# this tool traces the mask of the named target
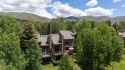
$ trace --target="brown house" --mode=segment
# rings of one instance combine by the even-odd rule
[[[42,50],[43,58],[43,62],[48,62],[53,61],[60,60],[60,59],[64,53],[66,53],[70,55],[72,55],[74,48],[74,43],[77,33],[74,31],[60,30],[58,34],[43,35],[39,35],[38,33],[38,36],[37,36],[39,44]]]
[[[121,36],[124,41],[124,48],[125,46],[125,30],[121,29],[123,30],[118,30],[118,35]]]

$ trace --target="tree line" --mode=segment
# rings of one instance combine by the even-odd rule
[[[42,52],[37,41],[36,34],[37,32],[41,34],[42,35],[46,35],[56,33],[60,32],[58,31],[61,30],[71,30],[75,29],[77,32],[78,33],[75,46],[75,51],[76,55],[75,58],[79,67],[84,70],[98,70],[102,69],[107,66],[111,64],[111,62],[117,62],[121,60],[121,57],[123,53],[123,49],[124,43],[121,37],[117,35],[117,30],[120,29],[124,29],[125,27],[125,22],[121,21],[117,27],[115,24],[113,28],[111,25],[111,21],[109,20],[104,21],[100,22],[91,21],[85,20],[84,19],[79,21],[66,21],[62,18],[53,19],[51,22],[20,22],[15,20],[14,18],[10,17],[6,16],[8,17],[2,17],[0,20],[0,69],[5,70],[43,70],[42,67],[41,62],[42,56]],[[59,65],[59,70],[72,70],[75,68],[74,67],[70,62],[69,57],[66,55],[64,55],[61,59]]]
[[[43,69],[41,67],[41,61],[42,55],[41,50],[36,39],[34,35],[35,35],[35,29],[33,24],[28,22],[26,24],[22,24],[16,21],[14,18],[10,17],[2,17],[0,20],[0,69],[3,70],[39,70]]]

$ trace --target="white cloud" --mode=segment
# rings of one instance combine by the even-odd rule
[[[87,15],[96,16],[108,16],[113,15],[114,11],[116,11],[116,9],[105,9],[101,7],[97,7],[95,8],[90,8],[85,10],[85,12]]]
[[[122,1],[120,0],[113,0],[114,3]]]
[[[53,2],[52,4],[52,0],[10,0],[12,1],[8,0],[1,0],[0,3],[0,11],[11,12],[26,12],[36,14],[40,16],[51,18],[60,16],[61,17],[76,16],[76,17],[83,16],[89,16],[87,15],[96,16],[102,16],[104,15],[109,16],[113,14],[115,10],[113,9],[106,9],[101,7],[91,8],[90,8],[83,10],[76,8],[71,7],[68,3],[64,3],[64,4],[59,1]],[[50,8],[51,9],[51,13],[47,11],[47,8]]]
[[[2,8],[0,6],[0,11],[2,11]]]
[[[58,16],[64,17],[71,16],[108,16],[113,15],[113,14],[115,10],[116,9],[106,9],[101,7],[91,8],[83,10],[82,10],[75,8],[74,8],[70,6],[69,5],[68,3],[64,4],[62,4],[62,3],[58,1],[59,2],[55,2],[52,7],[53,7],[52,10],[52,12],[53,16],[57,17]]]
[[[122,5],[122,7],[125,7],[125,5]]]
[[[94,6],[98,4],[98,1],[96,0],[91,0],[85,5],[87,6],[91,6],[89,7]]]
[[[12,12],[27,12],[39,15],[44,17],[53,18],[53,17],[48,11],[47,13],[46,7],[47,9],[52,2],[52,0],[1,0],[0,3],[0,11],[10,12],[14,11]]]
[[[52,5],[52,13],[55,17],[60,16],[64,17],[71,16],[85,16],[86,14],[86,13],[79,9],[75,8],[74,8],[70,6],[69,5],[68,3],[64,4],[62,4],[62,3],[58,1],[56,2]]]

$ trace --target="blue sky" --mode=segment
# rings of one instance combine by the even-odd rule
[[[1,0],[0,3],[0,11],[9,12],[26,12],[35,14],[41,16],[49,18],[55,18],[59,16],[60,17],[77,16],[75,17],[86,16],[108,16],[112,17],[121,16],[125,16],[125,0]]]
[[[107,9],[115,9],[114,13],[112,14],[114,15],[108,15],[112,17],[121,16],[125,16],[125,7],[121,6],[124,5],[125,5],[125,0],[96,0],[98,3],[96,5],[92,6],[86,6],[87,3],[91,1],[92,0],[53,0],[55,1],[59,1],[63,3],[63,4],[67,3],[72,7],[77,8],[81,10],[83,10],[91,8],[101,7]],[[117,2],[114,2],[115,1]]]

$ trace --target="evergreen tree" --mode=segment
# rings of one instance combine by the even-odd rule
[[[4,33],[5,34],[0,35],[0,50],[2,53],[0,57],[0,59],[4,59],[5,64],[7,67],[7,68],[11,70],[10,68],[13,68],[17,70],[24,70],[25,68],[26,61],[25,60],[24,55],[21,50],[20,47],[20,41],[18,35],[17,37],[15,33],[8,34]]]
[[[6,61],[5,63],[4,59],[0,59],[0,70],[17,70],[17,68],[15,68],[12,64],[6,65]]]
[[[29,56],[28,59],[28,64],[26,65],[28,65],[26,69],[27,70],[42,70],[41,65],[42,54],[41,49],[38,44],[37,40],[34,38],[32,38],[29,42],[29,46],[31,47],[28,47],[28,52],[27,56]]]
[[[52,21],[51,20],[50,27],[50,33],[58,33],[60,29],[61,30],[65,30],[66,28],[66,24],[65,26],[64,19],[61,17],[59,17],[57,18]]]
[[[111,20],[106,20],[106,25],[107,23],[110,27],[111,25]]]
[[[125,21],[120,21],[119,23],[120,29],[125,29]]]
[[[31,23],[27,23],[24,28],[24,30],[21,37],[21,42],[20,40],[21,44],[21,48],[25,54],[25,60],[27,61],[26,68],[25,70],[41,70],[41,63],[40,65],[42,57],[41,52],[42,54],[40,47],[39,48],[38,43],[35,39],[35,29],[33,24]]]
[[[59,70],[72,70],[72,65],[71,67],[70,61],[68,55],[63,55],[63,56],[60,61],[59,66]]]
[[[59,27],[57,23],[53,20],[52,22],[51,20],[50,29],[50,33],[58,33],[59,31]]]
[[[74,21],[65,21],[66,29],[67,30],[73,30],[74,28],[74,26],[76,22]]]
[[[25,24],[24,29],[20,38],[20,43],[21,49],[25,52],[23,53],[27,54],[27,51],[26,51],[29,46],[30,48],[29,43],[30,39],[36,36],[34,36],[35,34],[35,29],[33,23],[28,22],[27,24],[26,22],[26,26]]]

